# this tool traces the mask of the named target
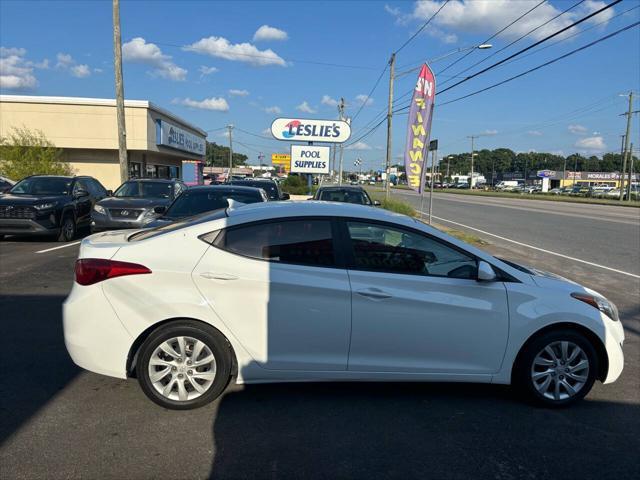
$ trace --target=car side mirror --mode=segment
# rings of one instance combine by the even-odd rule
[[[484,281],[488,282],[496,280],[497,276],[492,266],[488,263],[484,261],[478,261],[477,281]]]
[[[381,202],[377,200],[373,200],[373,206],[377,207],[381,206]]]
[[[283,200],[288,200],[290,199],[290,195],[287,193],[282,193],[281,198]]]
[[[107,190],[106,192],[109,197],[113,196],[113,190]]]
[[[154,213],[159,214],[163,214],[166,212],[167,208],[166,206],[158,206],[154,207]]]
[[[85,197],[89,196],[89,192],[88,191],[81,189],[77,189],[74,195],[77,198]]]

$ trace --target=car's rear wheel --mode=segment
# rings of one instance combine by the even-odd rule
[[[557,407],[569,405],[585,397],[591,389],[597,376],[598,368],[598,358],[594,347],[587,337],[576,331],[570,330],[559,330],[544,333],[526,345],[519,358],[514,377],[515,384],[526,394],[529,399],[546,406]]]
[[[61,223],[60,230],[58,234],[57,240],[61,242],[67,242],[73,240],[76,234],[76,226],[74,218],[72,214],[66,214],[63,218]]]
[[[182,410],[198,408],[212,401],[220,395],[229,383],[231,368],[231,355],[230,348],[225,338],[212,328],[192,321],[178,321],[164,326],[152,333],[141,346],[136,365],[136,372],[142,389],[147,396],[156,403],[166,408]]]

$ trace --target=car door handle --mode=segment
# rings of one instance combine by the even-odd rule
[[[230,274],[222,272],[204,272],[200,274],[200,276],[207,279],[218,280],[236,280],[239,278],[238,277],[232,274]]]
[[[366,290],[362,290],[356,291],[357,294],[365,297],[377,300],[387,299],[393,296],[379,289],[368,289]]]

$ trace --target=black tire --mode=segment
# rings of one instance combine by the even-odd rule
[[[532,339],[523,349],[518,357],[518,361],[514,368],[513,379],[513,384],[527,400],[539,405],[549,407],[564,407],[572,404],[584,398],[592,388],[599,371],[598,357],[595,348],[587,337],[575,330],[560,329],[546,332]],[[557,342],[570,342],[579,347],[584,353],[588,362],[588,373],[585,381],[576,393],[566,398],[555,399],[545,396],[535,387],[533,379],[533,363],[537,356],[548,346]],[[564,378],[556,371],[552,383]],[[567,393],[567,389],[563,387],[561,390]],[[546,367],[535,367],[540,370]],[[552,369],[554,367],[550,366],[546,368]],[[566,376],[567,381],[571,378]]]
[[[226,338],[213,328],[199,322],[185,320],[181,320],[164,325],[153,332],[141,345],[136,364],[136,373],[140,386],[149,399],[163,407],[176,410],[187,410],[201,407],[213,401],[223,393],[230,381],[232,364],[231,348]],[[154,352],[161,344],[175,337],[187,337],[201,341],[205,344],[214,356],[216,369],[213,381],[206,391],[196,398],[184,400],[175,400],[167,397],[157,390],[149,376],[149,363]],[[193,387],[190,383],[184,382],[184,384],[194,392]],[[173,379],[174,372],[169,377]],[[173,395],[178,393],[172,390]]]
[[[74,217],[71,213],[66,213],[61,220],[61,224],[57,238],[57,241],[62,242],[68,242],[74,239],[76,235],[77,229]]]

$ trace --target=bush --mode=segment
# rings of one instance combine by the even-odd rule
[[[306,178],[301,176],[288,176],[285,180],[281,185],[282,191],[294,195],[305,195],[309,193],[309,188],[306,181]],[[312,192],[318,188],[313,185]]]
[[[386,209],[393,212],[410,216],[415,217],[419,214],[409,203],[395,199],[389,198],[388,199],[382,198],[377,198],[381,203],[382,208]]]
[[[69,175],[73,172],[69,165],[62,160],[62,150],[55,147],[53,143],[48,140],[40,130],[33,131],[23,127],[21,128],[13,128],[7,136],[0,138],[0,175],[10,178],[17,181],[31,175]]]

